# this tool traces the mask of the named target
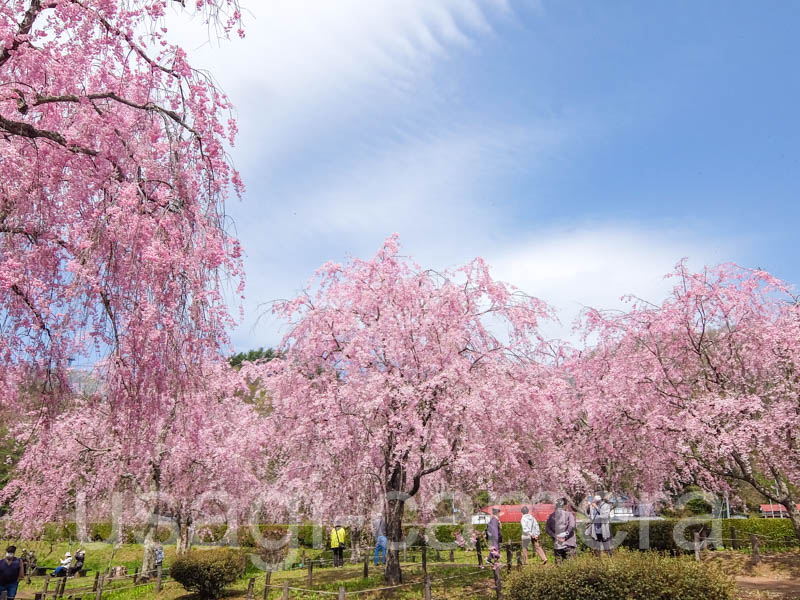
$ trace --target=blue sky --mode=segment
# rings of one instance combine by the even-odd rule
[[[231,154],[247,185],[247,196],[228,207],[247,254],[247,295],[244,320],[232,337],[238,350],[277,343],[282,329],[269,317],[257,319],[267,301],[296,294],[319,265],[328,260],[371,256],[390,233],[399,232],[404,251],[429,267],[457,266],[480,254],[494,267],[498,276],[555,305],[568,325],[582,306],[618,307],[620,296],[630,291],[657,301],[668,289],[662,277],[683,256],[696,266],[727,261],[765,268],[793,283],[800,283],[800,267],[795,259],[800,157],[800,46],[797,35],[800,5],[794,2],[567,2],[500,0],[240,0],[247,12],[247,39],[211,45],[198,42],[206,33],[180,25],[177,31],[197,65],[210,70],[237,105],[241,136]]]

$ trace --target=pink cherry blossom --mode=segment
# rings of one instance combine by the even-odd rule
[[[513,470],[513,463],[523,460],[507,430],[531,395],[512,374],[544,356],[536,326],[551,313],[545,304],[491,278],[486,264],[480,258],[454,271],[437,272],[424,269],[399,254],[397,236],[391,236],[372,260],[353,259],[344,265],[325,263],[303,296],[275,304],[274,311],[289,323],[280,360],[245,366],[242,372],[265,387],[271,400],[274,462],[279,467],[273,489],[280,495],[305,499],[315,517],[332,519],[355,506],[377,499],[386,517],[390,547],[385,578],[392,583],[401,580],[398,553],[405,502],[421,494],[439,491],[444,483],[462,489],[488,485],[500,472]]]
[[[239,192],[242,184],[225,155],[225,144],[235,132],[230,103],[207,76],[190,68],[183,50],[169,41],[159,23],[169,0],[11,0],[0,5],[0,314],[0,406],[18,405],[20,385],[35,385],[48,406],[72,394],[68,370],[70,358],[90,363],[103,356],[110,401],[145,408],[172,388],[191,387],[193,366],[218,356],[231,321],[222,293],[223,285],[241,288],[242,276],[239,243],[226,232],[224,202],[231,188]],[[205,19],[231,27],[238,24],[236,0],[206,0],[197,5]]]

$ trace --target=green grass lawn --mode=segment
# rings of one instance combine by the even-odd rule
[[[435,551],[431,551],[428,570],[433,582],[433,590],[437,598],[462,598],[466,587],[471,594],[488,589],[492,578],[491,569],[478,570],[475,552],[455,551],[455,565],[449,563],[449,552],[440,552],[441,562],[435,562]],[[68,579],[64,596],[72,596],[74,600],[95,598],[91,590],[96,573],[117,566],[126,566],[130,575],[141,563],[143,547],[137,544],[114,546],[101,542],[85,543],[86,557],[84,567],[87,571],[87,577]],[[322,592],[336,592],[341,585],[349,592],[384,587],[382,567],[375,567],[370,559],[368,579],[363,577],[363,559],[357,563],[348,562],[341,568],[313,566],[313,589]],[[113,600],[133,600],[139,598],[157,598],[168,600],[192,598],[177,582],[165,580],[160,595],[155,593],[154,584],[133,586],[131,578],[107,582],[104,588],[103,598]],[[392,592],[392,597],[398,599],[421,598],[423,579],[419,552],[408,551],[407,561],[403,563],[404,583],[409,584]],[[16,542],[19,549],[26,548],[35,552],[40,566],[55,568],[66,551],[74,553],[79,545],[66,543],[30,542]],[[272,591],[269,598],[280,598],[283,582],[288,581],[290,587],[307,588],[307,566],[271,573]],[[250,578],[255,578],[255,598],[264,598],[265,572],[250,564],[244,577],[230,587],[227,596],[231,598],[245,598]],[[18,596],[20,600],[33,598],[34,593],[42,590],[45,577],[33,577],[31,584],[22,583]],[[165,546],[165,570],[175,557],[175,546]],[[322,551],[305,549],[306,561],[318,558]],[[367,599],[385,597],[377,593],[361,593],[359,597]],[[303,594],[303,598],[331,598],[330,594]],[[494,597],[494,591],[472,596],[479,599]],[[51,579],[49,589],[53,591],[57,579]],[[301,561],[299,551],[294,563]]]

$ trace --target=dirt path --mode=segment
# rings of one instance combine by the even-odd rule
[[[768,593],[770,597],[781,598],[785,600],[794,599],[800,599],[800,580],[796,579],[775,579],[766,577],[750,576],[738,576],[735,578],[738,586],[745,591],[751,592]],[[752,595],[748,597],[760,597]]]

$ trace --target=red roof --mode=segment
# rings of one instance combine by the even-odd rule
[[[780,504],[761,504],[760,507],[761,512],[786,512],[786,508]],[[797,504],[797,508],[800,509],[800,504]]]
[[[516,505],[493,505],[482,508],[480,511],[491,515],[492,509],[499,507],[500,511],[499,519],[501,523],[519,523],[523,515],[521,508],[526,505],[531,513],[537,521],[545,521],[554,510],[554,504],[543,504]]]

